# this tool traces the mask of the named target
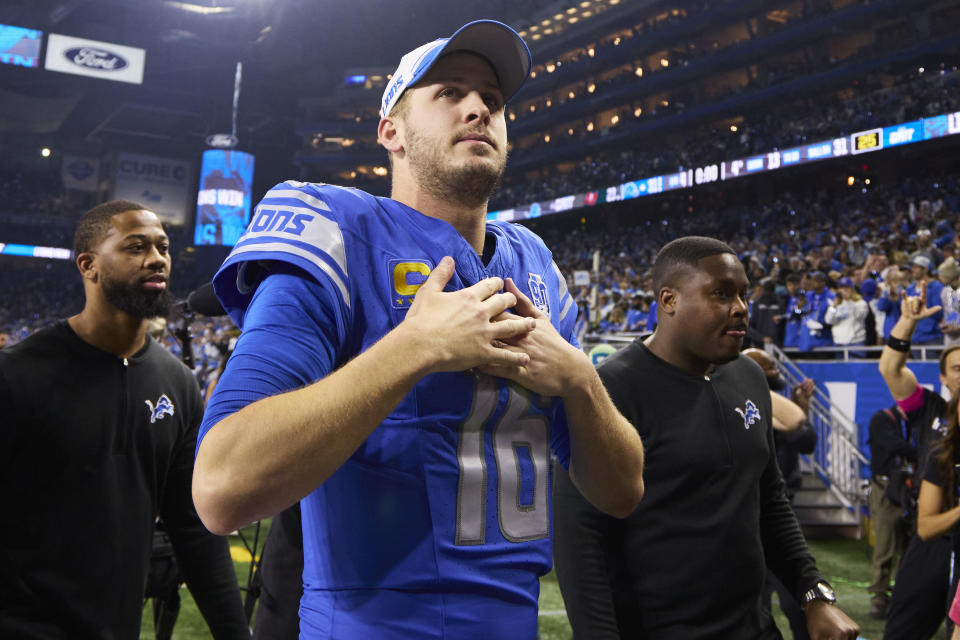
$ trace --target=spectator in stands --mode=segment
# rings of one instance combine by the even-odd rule
[[[831,302],[824,317],[824,323],[830,326],[833,339],[836,345],[843,346],[851,346],[864,345],[866,341],[866,322],[869,312],[868,305],[857,291],[851,278],[843,277],[838,282],[838,293]],[[861,358],[866,353],[862,351],[850,354]]]
[[[910,542],[896,577],[884,635],[885,640],[931,638],[944,618],[950,582],[949,560],[952,547],[949,537],[937,536],[925,540],[917,536]],[[929,297],[925,283],[921,281],[914,295],[905,296],[901,303],[901,315],[883,349],[879,365],[880,372],[898,405],[904,410],[912,430],[917,433],[917,458],[922,469],[929,456],[932,442],[943,433],[948,419],[946,401],[938,394],[919,385],[915,376],[906,365],[911,349],[911,339],[920,323],[940,313],[940,306],[927,307]],[[954,346],[942,350],[940,358],[940,380],[954,398],[960,391],[960,347]]]
[[[137,637],[140,632],[144,592],[156,518],[158,514],[173,544],[181,570],[215,638],[239,640],[249,637],[227,539],[209,534],[197,516],[191,495],[194,447],[203,409],[199,388],[189,372],[147,335],[148,319],[166,313],[171,300],[167,288],[171,262],[168,238],[155,214],[136,202],[112,201],[89,210],[77,225],[74,259],[84,285],[86,303],[80,314],[59,322],[0,352],[0,404],[5,410],[0,435],[0,482],[6,501],[0,513],[0,637]]]
[[[776,293],[776,282],[771,278],[767,277],[760,280],[755,290],[760,292],[759,296],[751,302],[748,336],[752,345],[762,345],[766,343],[780,342],[779,337],[779,328],[778,319],[783,316],[785,303]]]
[[[782,346],[789,348],[796,348],[799,344],[799,337],[806,304],[806,296],[801,287],[803,277],[798,273],[792,273],[785,279],[785,285],[787,296],[783,317],[781,321],[784,327]]]
[[[939,264],[944,258],[943,253],[937,246],[933,244],[931,231],[926,228],[922,228],[917,231],[915,241],[916,250],[910,254],[911,261],[918,256],[926,257],[931,265]]]
[[[800,331],[800,337],[798,346],[801,351],[809,351],[814,348],[833,345],[833,341],[830,328],[825,321],[826,314],[836,296],[827,286],[828,278],[822,271],[817,270],[809,274],[811,289],[807,293],[809,307]]]
[[[944,345],[949,346],[960,343],[960,265],[952,256],[938,266],[938,278],[944,286],[941,292],[941,302],[943,317],[940,328],[944,335]]]
[[[869,434],[871,482],[869,496],[870,518],[875,540],[872,561],[873,579],[867,590],[871,594],[870,617],[877,619],[886,619],[890,604],[890,587],[907,547],[915,523],[916,511],[916,491],[912,481],[917,462],[917,434],[903,410],[897,403],[890,408],[877,411],[870,419]]]
[[[649,301],[645,295],[641,292],[635,292],[631,298],[631,306],[626,315],[626,330],[632,332],[639,332],[645,330],[649,313]]]
[[[900,316],[901,298],[905,288],[906,272],[902,271],[898,265],[894,264],[886,268],[882,273],[880,285],[874,307],[877,320],[880,329],[878,337],[882,344],[889,338],[890,332]]]
[[[930,344],[942,342],[943,334],[939,326],[943,318],[942,308],[940,307],[941,295],[944,285],[931,275],[932,264],[930,258],[924,255],[918,255],[910,261],[910,268],[914,281],[906,290],[907,296],[917,296],[921,289],[926,290],[926,307],[936,307],[937,311],[931,315],[919,321],[913,335],[913,342],[917,344]]]

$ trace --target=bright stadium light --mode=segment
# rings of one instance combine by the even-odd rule
[[[855,177],[853,176],[848,176],[847,181],[848,186],[853,186],[855,183]]]
[[[187,12],[203,15],[213,15],[233,12],[236,7],[211,7],[189,2],[182,2],[174,0],[168,0],[164,3],[171,7],[180,9]]]
[[[43,157],[49,157],[51,154],[51,149],[46,147],[45,147],[41,149],[40,155]]]

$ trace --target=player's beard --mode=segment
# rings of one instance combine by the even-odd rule
[[[485,205],[493,191],[498,185],[506,164],[506,154],[501,154],[495,149],[490,150],[498,161],[493,164],[486,162],[472,162],[453,167],[442,151],[447,141],[441,141],[408,129],[405,148],[413,174],[418,183],[424,190],[438,198],[455,202],[465,206],[474,207]]]
[[[174,302],[174,299],[168,288],[158,291],[147,290],[141,286],[115,279],[105,273],[101,275],[103,294],[107,301],[116,308],[136,318],[144,319],[165,316]]]

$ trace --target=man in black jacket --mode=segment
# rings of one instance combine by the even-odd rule
[[[193,454],[203,408],[198,386],[188,370],[147,335],[147,319],[164,314],[172,298],[167,290],[170,265],[169,241],[156,215],[137,203],[116,200],[93,208],[79,222],[75,237],[75,259],[84,283],[86,302],[81,313],[42,330],[0,354],[0,481],[5,501],[0,513],[0,637],[35,639],[81,638],[138,639],[156,516],[162,517],[184,576],[216,639],[250,638],[226,539],[208,533],[198,518],[191,497]]]
[[[911,531],[905,513],[916,515],[916,489],[912,475],[917,463],[916,435],[900,406],[895,404],[890,408],[876,411],[869,422],[869,442],[871,453],[871,485],[869,499],[870,516],[875,540],[873,552],[873,580],[867,590],[872,594],[870,612],[871,618],[885,619],[890,603],[890,584],[909,542]]]
[[[855,640],[859,628],[834,603],[833,592],[823,580],[809,552],[787,498],[774,453],[770,393],[762,369],[739,353],[747,327],[747,279],[742,265],[727,244],[709,238],[687,237],[670,242],[659,252],[654,265],[654,288],[659,306],[658,330],[644,341],[637,341],[605,360],[598,370],[616,406],[639,431],[647,453],[644,477],[647,491],[637,510],[623,521],[608,517],[590,506],[559,468],[555,486],[555,555],[557,575],[576,640],[641,639],[781,638],[770,615],[761,605],[761,593],[768,565],[804,606],[810,638]]]

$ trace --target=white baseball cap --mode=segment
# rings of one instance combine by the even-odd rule
[[[459,29],[449,38],[442,38],[423,45],[404,55],[386,87],[382,98],[380,116],[386,117],[405,90],[420,81],[442,54],[462,51],[476,54],[486,59],[495,71],[505,102],[520,89],[529,74],[532,63],[530,51],[523,39],[509,26],[497,21],[484,19],[468,23]]]

